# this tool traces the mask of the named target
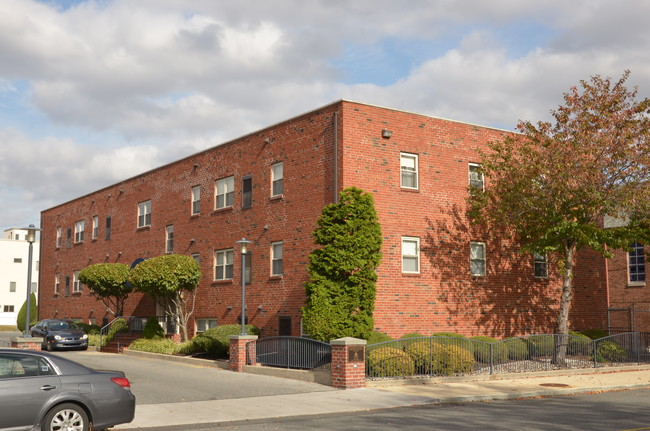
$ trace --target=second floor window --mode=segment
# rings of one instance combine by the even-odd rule
[[[278,196],[283,194],[283,163],[281,162],[272,165],[271,170],[271,177],[272,185],[271,196]]]
[[[628,262],[629,282],[633,284],[644,284],[646,280],[644,245],[638,242],[635,242],[630,245],[630,250],[628,254]]]
[[[418,156],[414,154],[402,153],[400,155],[401,188],[405,188],[414,189],[418,189]]]
[[[534,276],[540,278],[544,278],[548,277],[548,268],[547,255],[545,254],[534,253]]]
[[[97,239],[98,237],[98,228],[99,223],[98,220],[98,216],[93,216],[93,221],[92,219],[93,224],[92,229],[93,227],[92,236],[93,239]]]
[[[57,227],[56,236],[56,247],[59,248],[61,247],[62,235],[62,229],[61,227]]]
[[[486,276],[486,256],[485,243],[481,242],[470,242],[470,271],[472,276]]]
[[[82,285],[79,279],[79,272],[81,271],[75,271],[73,274],[73,292],[81,292],[82,288]]]
[[[283,242],[276,242],[271,244],[271,276],[278,276],[283,274]]]
[[[138,222],[137,226],[138,228],[142,227],[151,226],[151,201],[146,201],[138,204]]]
[[[242,179],[242,208],[252,208],[252,176],[247,176]]]
[[[483,174],[480,170],[480,165],[475,163],[469,163],[469,186],[474,189],[480,190],[484,190],[484,179]]]
[[[234,200],[234,177],[230,177],[224,178],[216,181],[216,196],[215,201],[216,209],[219,209],[228,207],[233,206]]]
[[[192,215],[196,215],[200,213],[200,186],[196,186],[192,188],[191,195],[191,213]]]
[[[75,243],[79,243],[84,241],[84,236],[85,224],[83,220],[75,222],[75,228],[74,239]]]
[[[16,282],[10,282],[9,292],[16,292],[16,284],[17,286]]]
[[[55,275],[55,279],[54,292],[55,294],[59,294],[60,290],[60,276],[57,272]]]
[[[215,280],[228,280],[233,278],[233,249],[228,249],[226,250],[220,250],[215,252]]]
[[[174,229],[173,225],[168,225],[166,228],[166,252],[168,253],[172,253],[174,249]]]
[[[107,216],[106,218],[105,229],[105,238],[106,240],[110,240],[111,238],[111,232],[112,220],[110,216]]]

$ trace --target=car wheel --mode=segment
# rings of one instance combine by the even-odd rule
[[[83,408],[75,404],[66,403],[58,406],[49,411],[45,418],[42,428],[45,431],[72,430],[77,431],[89,431],[90,427],[89,420],[87,415]]]

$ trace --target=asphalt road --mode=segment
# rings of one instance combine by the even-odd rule
[[[234,373],[223,369],[190,365],[166,361],[90,351],[66,351],[54,353],[73,360],[95,369],[106,369],[124,371],[131,384],[131,388],[139,405],[242,398],[286,394],[293,394],[336,390],[330,387],[313,383],[245,373]]]
[[[482,402],[448,405],[431,405],[345,414],[294,417],[280,420],[240,423],[215,427],[184,426],[183,431],[197,430],[206,431],[236,430],[241,431],[277,430],[289,431],[316,430],[392,430],[399,429],[428,431],[432,430],[441,431],[475,430],[486,431],[524,430],[529,431],[633,431],[650,430],[650,389],[634,390],[549,398]]]

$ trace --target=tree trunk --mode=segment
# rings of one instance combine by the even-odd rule
[[[567,349],[568,339],[568,325],[569,313],[573,297],[573,258],[576,247],[574,243],[567,243],[564,248],[564,254],[563,285],[557,323],[557,332],[558,336],[556,336],[553,363],[564,366]]]

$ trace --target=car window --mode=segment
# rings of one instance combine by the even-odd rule
[[[54,331],[58,331],[65,330],[69,328],[69,326],[67,322],[55,322],[51,324],[50,329],[50,330]]]
[[[38,357],[23,355],[0,355],[0,379],[23,377],[46,376],[56,374],[50,365],[45,359]]]

